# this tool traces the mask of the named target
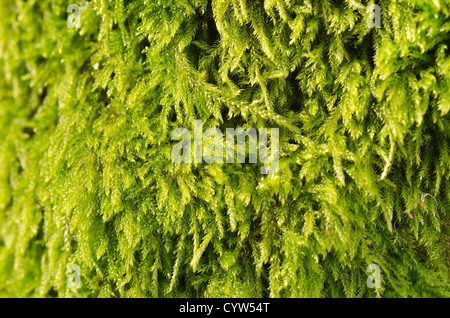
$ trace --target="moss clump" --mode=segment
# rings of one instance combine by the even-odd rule
[[[216,296],[273,297],[450,297],[449,247],[450,169],[450,10],[448,0],[380,0],[381,27],[370,28],[371,11],[367,9],[374,1],[288,0],[145,0],[83,1],[76,12],[65,12],[70,2],[58,0],[22,1],[0,1],[0,295],[15,297],[212,297]],[[182,127],[192,130],[196,119],[204,121],[204,128],[280,128],[280,160],[278,172],[266,175],[260,173],[261,164],[172,164],[172,130]],[[368,288],[366,268],[373,263],[381,269],[379,288]],[[71,288],[73,273],[66,271],[72,263],[80,267],[80,288]],[[68,27],[79,16],[79,26]]]

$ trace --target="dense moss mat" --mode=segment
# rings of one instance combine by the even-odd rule
[[[56,0],[0,0],[0,295],[11,297],[368,297],[449,297],[450,175],[450,9],[449,0],[380,0],[381,28],[370,27],[372,1],[338,0],[98,0],[79,3],[79,27],[68,27],[78,14],[65,10],[71,2]],[[171,163],[172,131],[180,126],[191,130],[196,119],[204,120],[204,128],[280,128],[280,170],[273,174],[260,174],[261,164]],[[379,265],[381,286],[369,289],[367,267],[371,264]],[[71,263],[80,266],[81,287],[72,289],[72,272],[66,271]]]

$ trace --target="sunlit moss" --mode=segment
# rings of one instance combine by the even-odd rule
[[[448,0],[377,1],[381,9],[381,28],[369,28],[367,7],[374,1],[212,0],[97,0],[80,3],[80,28],[67,26],[69,1],[5,1],[0,1],[0,296],[63,297],[299,297],[450,296],[449,249],[450,168],[450,12]],[[180,126],[192,130],[195,120],[202,120],[205,128],[280,128],[280,169],[276,174],[262,175],[259,164],[173,164],[171,132]],[[367,265],[376,264],[381,268],[381,289],[367,288]],[[77,264],[81,270],[81,288],[68,289],[68,265]],[[430,193],[437,201],[428,197],[421,208],[421,193]]]

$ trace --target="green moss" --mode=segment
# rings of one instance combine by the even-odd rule
[[[371,1],[291,0],[186,0],[86,1],[80,4],[80,28],[67,27],[73,13],[65,11],[70,2],[57,0],[23,1],[0,1],[0,295],[15,297],[305,297],[449,297],[450,175],[450,8],[447,0],[379,1],[382,28],[368,27]],[[192,131],[196,118],[204,121],[204,128],[280,128],[280,169],[276,174],[262,175],[259,164],[172,164],[172,130],[182,126]],[[381,269],[381,287],[376,290],[367,287],[367,265],[376,263]],[[67,267],[72,264],[80,266],[81,288],[69,288]],[[428,197],[422,210],[419,198],[429,192],[439,203]]]

